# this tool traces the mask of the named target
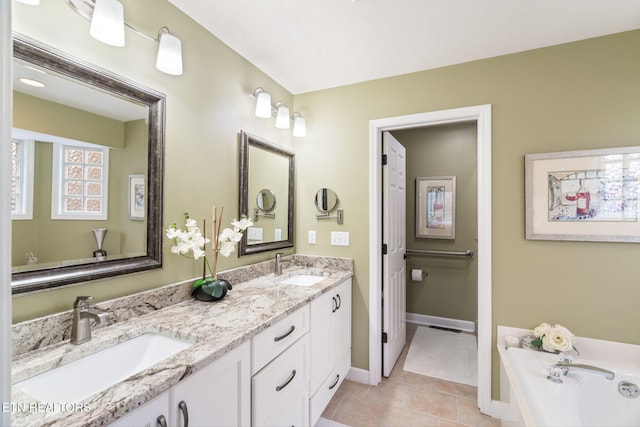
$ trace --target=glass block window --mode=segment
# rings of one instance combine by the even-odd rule
[[[33,219],[33,183],[34,179],[33,164],[34,142],[29,140],[11,139],[11,190],[10,195],[11,217],[14,220],[28,220]]]
[[[53,186],[52,219],[107,219],[108,179],[108,149],[104,148],[62,145],[56,144],[54,148],[53,182],[59,184]]]

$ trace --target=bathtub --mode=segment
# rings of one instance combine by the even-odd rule
[[[501,362],[501,400],[503,404],[502,427],[519,426],[599,426],[614,426],[619,427],[640,426],[640,397],[631,398],[622,396],[618,390],[618,386],[623,380],[640,386],[640,346],[596,340],[576,338],[575,343],[582,355],[574,357],[573,363],[587,364],[610,370],[615,372],[615,379],[609,380],[601,375],[590,372],[571,371],[561,378],[564,382],[560,384],[547,380],[548,367],[559,361],[559,357],[553,354],[518,348],[505,348],[504,344],[497,344]]]

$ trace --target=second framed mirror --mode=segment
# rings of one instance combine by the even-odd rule
[[[295,159],[294,154],[263,139],[242,131],[240,135],[240,200],[239,213],[252,219],[255,224],[246,231],[239,247],[239,256],[289,247],[293,247],[294,225],[294,183]]]

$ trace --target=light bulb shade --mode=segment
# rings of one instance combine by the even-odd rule
[[[298,137],[305,137],[306,135],[306,122],[304,117],[300,116],[296,116],[294,119],[293,130],[293,136]]]
[[[287,129],[290,127],[289,108],[283,105],[278,107],[275,126],[278,128],[283,129]]]
[[[117,47],[121,47],[125,45],[124,18],[123,5],[116,0],[96,0],[91,21],[90,30],[90,35],[101,42]]]
[[[271,107],[271,98],[269,94],[265,92],[261,92],[257,95],[257,99],[255,112],[255,116],[261,118],[270,118],[272,114]]]
[[[159,35],[159,43],[156,64],[157,69],[165,73],[173,75],[181,75],[183,72],[182,58],[181,41],[179,38],[167,32],[161,32]]]

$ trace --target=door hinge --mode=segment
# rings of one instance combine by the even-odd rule
[[[388,249],[387,244],[382,244],[382,254],[385,255],[388,253]]]
[[[382,335],[382,343],[386,344],[388,341],[388,337],[386,332],[383,332]]]
[[[382,166],[387,165],[388,161],[388,158],[386,154],[383,154],[382,157]]]

